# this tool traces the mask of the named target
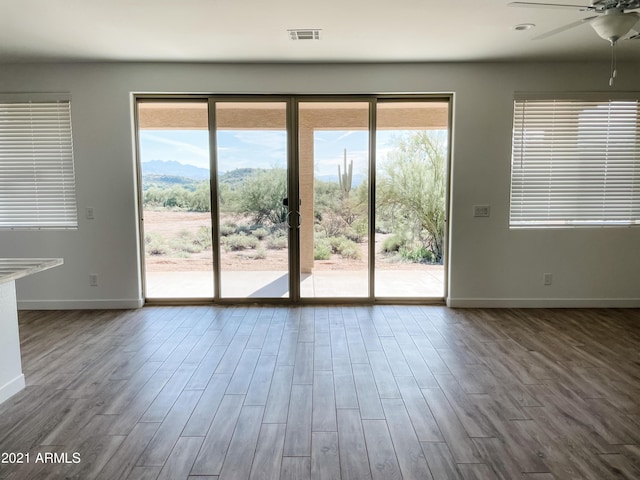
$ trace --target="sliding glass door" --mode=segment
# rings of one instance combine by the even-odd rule
[[[356,96],[320,97],[254,96],[204,96],[196,98],[166,99],[142,98],[137,102],[139,163],[143,210],[145,293],[150,299],[208,299],[221,302],[266,300],[282,302],[347,301],[360,302],[441,300],[445,295],[447,182],[449,159],[449,98]]]
[[[376,128],[375,236],[375,293],[377,297],[404,298],[444,298],[445,277],[444,272],[446,225],[449,107],[446,101],[416,101],[397,100],[377,103]]]
[[[212,107],[215,111],[217,210],[217,225],[220,266],[220,298],[289,298],[289,256],[288,161],[287,102],[223,101],[212,101]]]
[[[370,163],[369,142],[370,101],[326,101],[298,102],[298,131],[299,145],[298,154],[301,222],[300,233],[300,293],[302,298],[369,298],[370,275],[369,264],[369,167]]]
[[[145,279],[145,295],[149,298],[212,298],[214,290],[211,207],[210,202],[210,162],[208,108],[206,100],[150,100],[138,101],[137,106],[140,196],[142,205],[143,252]]]

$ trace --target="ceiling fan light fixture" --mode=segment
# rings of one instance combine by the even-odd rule
[[[624,13],[606,14],[594,19],[590,24],[597,34],[602,38],[609,41],[613,45],[621,38],[625,36],[639,20],[640,16],[634,12]]]

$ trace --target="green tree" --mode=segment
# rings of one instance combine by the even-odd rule
[[[288,207],[283,205],[283,200],[287,195],[287,177],[286,170],[281,168],[272,168],[272,169],[256,171],[247,178],[238,190],[237,204],[238,211],[252,217],[254,222],[258,224],[269,222],[274,225],[277,225],[285,222],[288,211]]]
[[[144,192],[144,205],[163,206],[166,200],[166,190],[155,186],[153,186]]]
[[[168,207],[173,207],[177,208],[186,209],[189,207],[190,197],[191,192],[187,190],[180,186],[174,186],[167,191],[165,200],[163,206]]]
[[[188,211],[201,212],[208,212],[211,210],[210,199],[210,193],[209,182],[205,181],[200,183],[197,187],[195,191],[190,195]]]
[[[314,215],[317,219],[321,219],[323,213],[327,211],[339,208],[340,192],[340,187],[338,183],[324,181],[316,178],[314,181]]]
[[[411,241],[420,243],[433,253],[435,262],[441,262],[444,250],[445,212],[445,190],[447,147],[447,134],[444,130],[415,132],[397,139],[395,147],[388,154],[377,182],[377,203],[379,210],[379,218],[390,219],[393,224],[393,231],[409,235]]]

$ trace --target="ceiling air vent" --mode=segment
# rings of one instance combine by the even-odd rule
[[[289,36],[291,40],[320,40],[320,35],[321,29],[288,29]]]

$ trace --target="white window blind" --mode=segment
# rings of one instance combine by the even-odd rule
[[[0,98],[0,228],[43,228],[77,228],[77,215],[70,107],[70,100],[40,101],[4,101]]]
[[[511,175],[510,227],[606,226],[640,224],[640,108],[638,100],[545,100],[516,98],[514,105],[514,118]]]

